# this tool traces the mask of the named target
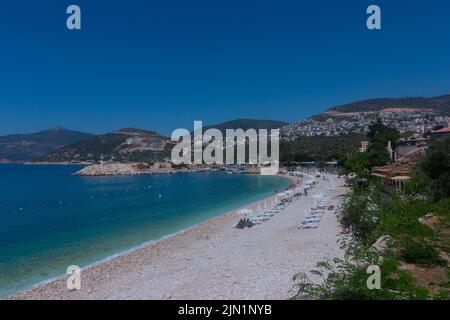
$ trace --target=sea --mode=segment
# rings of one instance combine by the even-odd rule
[[[91,177],[73,175],[82,166],[68,165],[40,165],[0,164],[0,297],[5,297],[47,280],[64,275],[68,267],[73,265],[84,267],[110,257],[127,251],[149,242],[156,241],[191,227],[208,219],[274,194],[278,190],[284,190],[290,183],[287,179],[275,176],[232,174],[223,172]]]

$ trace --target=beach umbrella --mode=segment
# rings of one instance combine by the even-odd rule
[[[289,197],[284,191],[283,193],[279,193],[277,194],[277,198],[281,200],[289,198]]]
[[[254,212],[250,209],[239,209],[237,213],[241,215],[246,216]]]

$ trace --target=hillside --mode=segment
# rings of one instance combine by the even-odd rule
[[[169,158],[171,150],[175,143],[171,142],[169,137],[165,137],[155,132],[132,128],[125,128],[120,130],[102,135],[89,138],[64,147],[43,156],[38,159],[39,162],[97,162],[101,160],[119,162],[154,162]],[[240,119],[218,124],[204,127],[203,132],[210,128],[216,128],[225,133],[225,129],[234,129],[241,128],[245,130],[250,128],[261,129],[267,129],[280,128],[287,123],[279,121],[265,120]]]
[[[290,141],[281,141],[280,146],[280,162],[286,162],[318,161],[323,161],[338,160],[343,157],[346,153],[350,152],[359,148],[362,140],[366,140],[365,135],[349,134],[350,135],[332,136],[320,136],[304,137],[301,139]]]
[[[155,132],[131,128],[126,128],[117,131],[98,136],[72,144],[44,156],[39,159],[39,161],[52,162],[81,161],[86,161],[95,162],[101,160],[109,161],[110,160],[121,162],[153,162],[170,156],[170,152],[172,144],[169,139]]]
[[[441,96],[428,98],[420,97],[390,98],[382,98],[359,101],[334,107],[327,110],[327,111],[346,112],[366,112],[379,111],[383,109],[403,109],[407,108],[420,109],[431,109],[449,114],[450,114],[450,95],[445,95]]]
[[[384,124],[395,128],[403,135],[419,134],[420,135],[440,128],[447,127],[450,119],[450,95],[428,98],[384,98],[359,101],[346,104],[327,109],[326,111],[301,121],[286,126],[282,128],[282,136],[287,140],[295,140],[307,136],[337,136],[351,134],[365,134],[369,125],[377,118],[381,118]]]
[[[252,128],[258,131],[260,129],[278,129],[284,126],[288,125],[288,123],[280,121],[274,120],[267,120],[245,119],[238,119],[229,121],[218,124],[206,126],[203,127],[203,132],[211,128],[219,129],[224,135],[226,129],[241,129],[246,130]]]
[[[34,160],[46,154],[54,151],[60,148],[94,136],[92,134],[68,130],[60,127],[56,127],[51,129],[29,134],[17,134],[4,136],[0,136],[0,161],[5,162],[20,162]]]

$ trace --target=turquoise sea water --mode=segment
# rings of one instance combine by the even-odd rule
[[[188,174],[105,177],[79,177],[70,174],[79,170],[80,166],[33,166],[0,164],[0,296],[8,295],[50,278],[64,274],[69,265],[83,266],[150,241],[175,233],[209,218],[273,194],[276,189],[282,190],[290,183],[281,177],[246,175],[232,175],[224,173],[192,173]]]

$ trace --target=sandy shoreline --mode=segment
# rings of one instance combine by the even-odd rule
[[[235,210],[213,218],[180,233],[83,269],[81,274],[82,282],[82,290],[68,291],[65,278],[55,280],[10,297],[10,299],[286,299],[292,296],[292,277],[295,273],[310,271],[318,261],[326,257],[335,257],[341,254],[336,241],[340,229],[335,216],[331,213],[326,215],[318,229],[306,230],[298,230],[297,226],[313,202],[312,195],[324,192],[327,183],[321,180],[317,187],[306,197],[302,197],[282,212],[262,224],[249,229],[240,230],[233,228],[240,216]],[[333,205],[339,203],[339,195],[345,192],[342,181],[338,180],[336,194],[332,201]],[[245,207],[255,208],[259,206],[257,202]],[[263,203],[267,198],[258,202]]]

